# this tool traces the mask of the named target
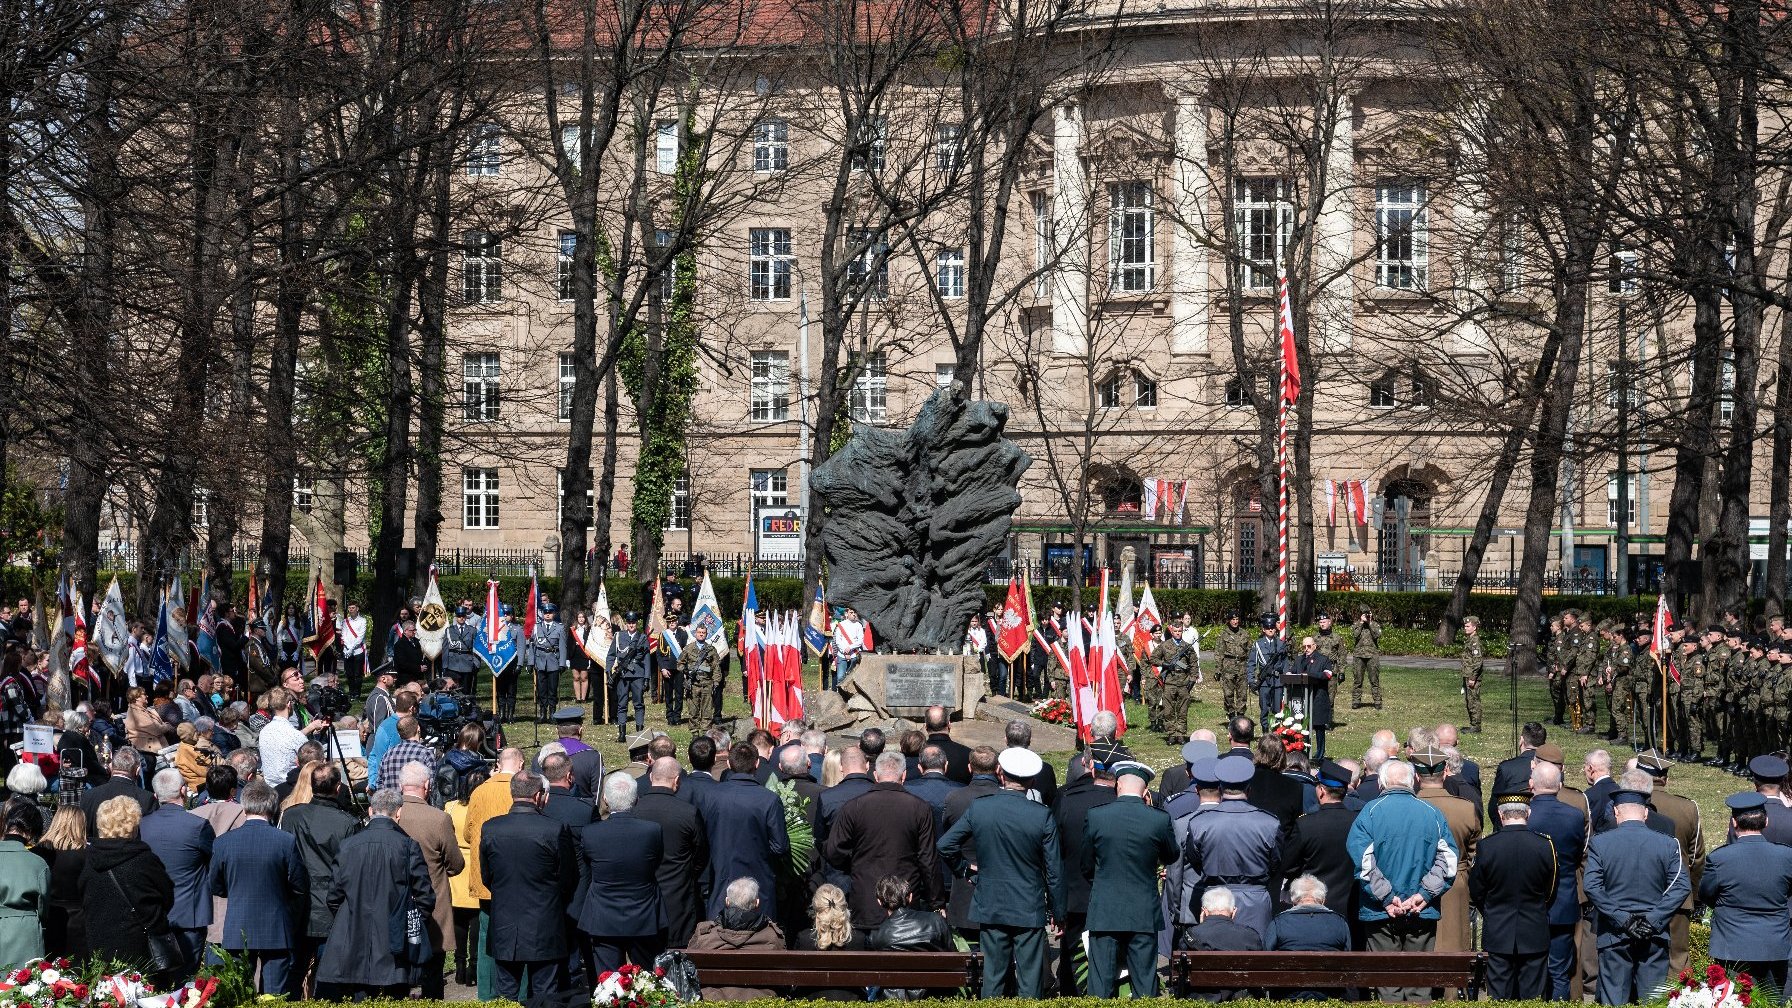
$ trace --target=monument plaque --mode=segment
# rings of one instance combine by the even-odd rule
[[[961,667],[958,660],[929,660],[917,658],[892,660],[886,666],[884,672],[884,700],[886,708],[897,712],[922,711],[935,704],[943,705],[950,711],[958,706],[959,682]]]

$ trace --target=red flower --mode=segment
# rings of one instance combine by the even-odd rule
[[[1726,977],[1725,971],[1722,966],[1716,963],[1711,963],[1706,970],[1707,982],[1714,985],[1722,983]]]

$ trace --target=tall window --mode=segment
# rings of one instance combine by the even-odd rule
[[[961,163],[962,126],[955,124],[938,124],[935,129],[936,165],[940,172],[948,174],[957,173]]]
[[[195,488],[193,494],[192,513],[192,525],[197,529],[204,529],[209,527],[209,499],[210,491],[205,488]]]
[[[1157,387],[1155,381],[1142,373],[1134,371],[1132,378],[1133,404],[1139,408],[1155,408],[1157,404]]]
[[[501,136],[499,129],[495,124],[482,124],[474,127],[471,132],[464,174],[471,177],[496,176],[500,174],[502,165]]]
[[[1111,410],[1120,408],[1122,404],[1122,381],[1120,375],[1117,371],[1105,379],[1098,385],[1097,393],[1099,408]]]
[[[876,299],[888,296],[888,240],[879,232],[871,229],[848,229],[847,239],[849,248],[862,248],[849,264],[848,277],[852,284],[861,287],[869,297]]]
[[[488,232],[467,232],[463,240],[463,289],[466,303],[485,303],[499,301],[502,296],[502,246],[498,236]]]
[[[658,120],[655,129],[655,169],[662,174],[674,174],[677,168],[679,138],[678,133],[678,122],[674,120]]]
[[[1606,403],[1608,408],[1617,409],[1622,393],[1629,408],[1634,410],[1641,406],[1640,390],[1634,365],[1628,367],[1628,382],[1616,362],[1609,362],[1605,365]]]
[[[1609,473],[1607,484],[1607,526],[1614,528],[1618,527],[1618,477],[1616,473]],[[1628,478],[1628,485],[1626,489],[1628,494],[1625,523],[1627,527],[1636,525],[1638,512],[1639,483],[1637,475],[1631,474]]]
[[[495,529],[499,527],[499,493],[498,472],[497,468],[468,468],[463,470],[464,527],[468,529]]]
[[[1392,408],[1397,405],[1397,375],[1392,371],[1387,371],[1370,383],[1370,407],[1375,408]]]
[[[564,469],[556,469],[557,481],[557,507],[555,527],[557,531],[563,521],[567,502],[567,496],[565,486],[566,479]],[[588,521],[586,528],[587,535],[595,531],[595,495],[594,488],[588,488],[586,492]]]
[[[751,229],[750,234],[750,298],[756,301],[787,300],[791,295],[792,256],[790,231],[786,229]]]
[[[560,132],[562,169],[575,172],[579,169],[582,158],[582,147],[580,141],[580,127],[576,125],[562,126]]]
[[[1035,231],[1034,254],[1034,267],[1036,274],[1034,281],[1034,297],[1045,297],[1048,292],[1048,272],[1052,261],[1050,204],[1047,194],[1036,191],[1029,194]]]
[[[856,422],[881,423],[885,421],[887,413],[887,379],[885,354],[879,350],[860,357],[856,352],[853,356],[860,366],[852,384],[849,401],[851,419]]]
[[[558,400],[557,419],[564,422],[571,420],[573,395],[576,379],[576,359],[573,353],[560,353],[558,357]]]
[[[1236,181],[1234,206],[1243,286],[1247,289],[1273,289],[1277,281],[1277,269],[1284,256],[1292,235],[1293,209],[1285,180],[1280,178],[1241,178]]]
[[[1726,354],[1722,363],[1719,411],[1720,421],[1726,424],[1730,422],[1735,406],[1736,371],[1733,356]]]
[[[966,274],[965,269],[965,255],[963,249],[946,249],[939,252],[936,263],[936,288],[941,298],[958,299],[965,297]]]
[[[302,513],[310,513],[313,507],[315,482],[303,477],[294,477],[294,498],[293,505],[296,510]]]
[[[1633,293],[1638,289],[1639,283],[1637,275],[1638,255],[1635,251],[1621,250],[1614,253],[1609,260],[1608,292],[1615,294],[1626,294]]]
[[[788,489],[786,469],[752,469],[750,473],[751,502],[755,510],[788,506]]]
[[[788,166],[788,124],[783,119],[767,119],[755,125],[753,155],[755,172],[764,173],[785,172]]]
[[[853,153],[851,159],[852,167],[857,170],[881,171],[885,166],[885,152],[888,132],[886,119],[881,116],[868,116],[859,123],[858,137],[861,148]]]
[[[753,351],[752,357],[751,400],[751,417],[754,421],[765,422],[784,421],[789,418],[789,353],[782,351]]]
[[[688,472],[677,477],[674,487],[665,527],[665,531],[688,530],[691,526],[691,502],[689,477]]]
[[[558,235],[557,268],[557,295],[560,301],[572,300],[575,296],[574,269],[578,241],[576,232],[568,231],[560,231]]]
[[[941,363],[935,365],[935,373],[936,387],[943,388],[949,386],[955,378],[956,366],[952,363]]]
[[[1244,518],[1238,522],[1238,561],[1239,575],[1247,577],[1254,576],[1258,569],[1258,534],[1261,520],[1253,518]]]
[[[1151,186],[1143,180],[1109,184],[1110,213],[1109,228],[1109,262],[1111,290],[1117,293],[1144,293],[1154,287],[1154,224]]]
[[[1154,408],[1157,404],[1157,387],[1155,381],[1138,370],[1115,370],[1097,386],[1098,405],[1104,409],[1118,409],[1129,405],[1144,408]]]
[[[475,422],[489,422],[499,419],[500,389],[499,355],[495,352],[463,353],[464,407],[464,419]]]
[[[1243,409],[1249,405],[1246,386],[1243,379],[1234,377],[1226,382],[1224,392],[1225,404],[1228,409]]]
[[[656,261],[661,262],[662,269],[659,277],[658,292],[660,300],[664,303],[670,303],[674,295],[677,270],[676,259],[666,258],[666,251],[672,243],[674,236],[672,230],[656,229],[654,235]]]
[[[1376,186],[1375,218],[1377,247],[1377,284],[1383,287],[1400,290],[1423,290],[1427,284],[1428,236],[1425,207],[1426,187],[1418,182]]]
[[[1525,243],[1525,233],[1522,219],[1515,215],[1508,219],[1499,232],[1500,246],[1499,251],[1498,274],[1499,292],[1510,295],[1518,292],[1523,283]]]

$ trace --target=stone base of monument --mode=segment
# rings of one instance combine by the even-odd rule
[[[987,693],[987,679],[975,657],[955,655],[916,655],[866,654],[838,688],[844,698],[846,711],[855,715],[855,720],[876,721],[893,719],[922,720],[930,706],[941,705],[956,718],[969,712],[973,717],[978,705]]]

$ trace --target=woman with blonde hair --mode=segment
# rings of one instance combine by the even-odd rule
[[[312,768],[320,763],[320,760],[308,760],[299,766],[293,788],[286,800],[280,806],[281,813],[296,806],[310,803],[314,795],[311,779]]]
[[[816,889],[809,907],[814,926],[798,933],[793,948],[798,951],[864,951],[863,936],[853,930],[847,899],[842,889],[832,884],[823,884]],[[801,999],[836,1001],[864,1001],[866,994],[865,988],[799,988],[794,996]]]
[[[841,764],[841,751],[837,749],[828,751],[823,758],[821,776],[821,784],[823,788],[833,787],[843,779],[844,773]]]
[[[48,897],[43,916],[45,955],[84,962],[89,956],[82,903],[81,877],[86,864],[88,834],[86,817],[78,803],[79,787],[71,787],[61,793],[56,813],[33,852],[49,866]]]
[[[135,798],[120,796],[101,803],[95,817],[98,836],[91,845],[82,877],[83,911],[87,919],[105,922],[105,927],[90,929],[88,936],[93,956],[100,961],[147,963],[150,959],[150,936],[168,933],[168,914],[174,903],[173,883],[161,861],[138,835],[142,814]],[[172,970],[148,977],[159,988],[167,988],[180,968],[177,963]]]
[[[207,771],[219,755],[215,745],[207,738],[200,734],[195,723],[182,722],[175,728],[178,740],[173,765],[180,773],[189,791],[196,794],[204,790]]]

